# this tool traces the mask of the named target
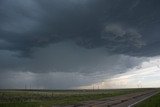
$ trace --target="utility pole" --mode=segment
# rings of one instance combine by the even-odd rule
[[[30,91],[31,89],[31,83],[30,85]]]
[[[26,83],[25,85],[25,91],[27,88]]]
[[[94,90],[94,83],[93,85],[93,92]]]

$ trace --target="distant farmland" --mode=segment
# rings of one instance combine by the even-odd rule
[[[66,105],[77,104],[84,101],[95,100],[109,97],[122,95],[132,93],[139,91],[143,91],[148,89],[118,89],[116,90],[1,90],[0,93],[0,107],[51,107],[55,105]]]

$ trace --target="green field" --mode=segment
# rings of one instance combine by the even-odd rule
[[[135,107],[160,107],[160,93],[156,95],[155,95],[148,99],[136,105]]]
[[[124,94],[133,93],[139,91],[143,91],[147,89],[120,89],[118,90],[0,90],[0,107],[51,107],[55,105],[66,105],[77,104],[83,101],[86,101],[100,99],[109,97],[114,96],[122,95]]]

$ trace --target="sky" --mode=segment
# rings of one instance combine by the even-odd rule
[[[15,89],[24,88],[45,89],[84,89],[100,88],[104,89],[117,88],[130,88],[153,87],[160,87],[160,17],[160,0],[80,0],[5,0],[1,0],[0,3],[0,88],[3,89],[13,88]]]

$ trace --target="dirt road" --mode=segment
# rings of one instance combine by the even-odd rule
[[[80,104],[67,106],[65,107],[132,107],[136,104],[154,95],[158,93],[158,91],[154,90],[146,90],[148,91],[134,93],[130,94],[124,95],[113,97],[108,98],[94,101],[90,101],[84,102]]]

